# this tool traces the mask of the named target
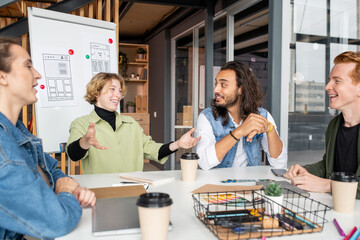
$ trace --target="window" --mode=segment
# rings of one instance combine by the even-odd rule
[[[291,38],[291,77],[289,83],[289,116],[288,151],[289,159],[288,166],[296,163],[303,164],[321,160],[325,149],[325,133],[328,123],[335,115],[337,111],[328,108],[329,103],[328,96],[324,89],[326,83],[333,64],[333,60],[339,53],[350,50],[355,52],[359,49],[358,45],[359,41],[359,15],[358,10],[360,6],[360,2],[356,0],[347,0],[343,1],[329,0],[294,0],[292,4],[293,10],[292,22],[293,30]]]

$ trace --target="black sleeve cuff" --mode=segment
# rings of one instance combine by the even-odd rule
[[[81,148],[80,143],[79,144],[80,139],[77,140],[71,143],[68,147],[68,155],[72,161],[77,161],[83,158],[88,150],[86,149]]]
[[[158,160],[159,160],[177,151],[178,150],[172,151],[171,151],[169,147],[172,142],[165,144],[163,144],[160,148],[158,154]]]

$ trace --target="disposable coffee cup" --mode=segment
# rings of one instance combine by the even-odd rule
[[[338,212],[347,213],[352,213],[354,210],[354,206],[355,202],[358,183],[358,180],[355,174],[351,173],[339,172],[334,172],[330,174],[331,184],[331,189],[333,198],[333,202],[334,210]]]
[[[199,156],[195,153],[185,153],[181,155],[180,161],[181,167],[182,181],[187,182],[193,182],[197,179],[196,178],[198,163]]]
[[[155,192],[153,193],[148,193],[140,195],[137,201],[138,210],[142,240],[166,240],[168,235],[168,231],[170,220],[170,207],[172,203],[172,200],[168,194],[164,193]]]

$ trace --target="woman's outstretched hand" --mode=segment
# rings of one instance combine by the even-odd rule
[[[173,151],[174,151],[180,148],[188,149],[193,147],[194,146],[200,141],[201,137],[199,137],[195,138],[190,135],[193,134],[195,130],[195,128],[193,128],[187,132],[183,135],[181,136],[179,140],[170,144],[170,150]]]
[[[99,145],[97,140],[96,137],[95,123],[91,123],[89,126],[87,131],[85,135],[81,138],[79,143],[81,148],[85,149],[89,149],[91,145],[92,146],[95,148],[103,150],[108,149],[108,147],[106,147]]]

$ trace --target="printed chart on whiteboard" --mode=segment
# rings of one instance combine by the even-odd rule
[[[42,107],[61,106],[65,106],[74,105],[74,95],[71,71],[70,56],[66,54],[43,54],[44,71],[45,85],[40,85],[41,90],[42,89],[46,88],[46,98],[44,93],[43,96]]]
[[[92,72],[93,76],[98,73],[101,72],[111,72],[110,69],[110,47],[106,45],[98,43],[90,43],[91,55],[92,68]]]

